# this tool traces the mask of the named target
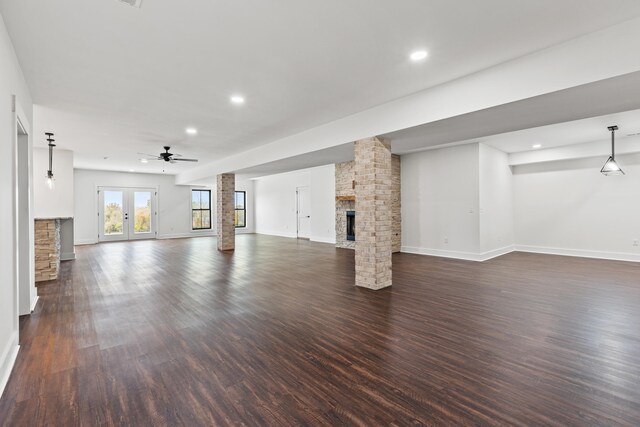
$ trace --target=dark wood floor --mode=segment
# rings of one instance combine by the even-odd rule
[[[274,237],[239,235],[235,254],[218,253],[214,238],[103,244],[78,248],[78,260],[64,263],[61,279],[38,288],[41,299],[34,314],[21,320],[21,351],[0,405],[0,423],[5,426],[142,425],[393,425],[640,425],[640,265],[629,263],[514,253],[482,264],[404,254],[394,255],[394,288],[376,292],[354,288],[353,252],[322,244]]]

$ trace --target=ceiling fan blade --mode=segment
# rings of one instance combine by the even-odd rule
[[[177,162],[176,161],[172,159],[171,160],[170,158],[169,163],[173,164]]]
[[[182,155],[180,154],[172,154],[173,157],[182,157]]]
[[[194,162],[198,162],[198,160],[196,159],[189,159],[183,158],[180,158],[176,159],[172,159],[173,161],[177,161]]]
[[[145,153],[138,152],[137,155],[142,155],[154,158],[155,159],[159,157],[156,155]]]

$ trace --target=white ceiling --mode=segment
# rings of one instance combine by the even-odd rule
[[[607,127],[615,123],[620,127],[619,138],[640,132],[640,71],[515,102],[409,128],[383,135],[391,140],[394,153],[403,154],[446,146],[475,142],[482,142],[509,153],[531,150],[534,144],[542,144],[544,149],[596,141],[607,137]]]
[[[345,116],[640,15],[640,3],[636,0],[548,0],[526,1],[500,0],[428,0],[373,1],[369,0],[305,2],[291,0],[282,2],[193,0],[187,1],[145,0],[139,10],[113,0],[0,0],[0,8],[37,107],[34,120],[36,136],[48,130],[55,132],[58,146],[75,151],[76,167],[157,172],[162,164],[139,164],[137,152],[159,153],[163,144],[173,145],[173,151],[205,161],[216,160]],[[413,49],[425,47],[431,55],[424,64],[411,64],[406,57]],[[230,94],[245,94],[248,103],[240,108],[229,104]],[[189,125],[198,128],[199,136],[187,138],[183,130]],[[177,173],[193,165],[172,165],[166,173]]]
[[[602,116],[528,129],[481,138],[477,140],[507,153],[513,153],[533,150],[533,144],[541,144],[540,150],[578,144],[602,141],[604,149],[609,150],[610,133],[607,128],[615,124],[620,128],[616,133],[616,140],[622,144],[629,138],[637,139],[640,134],[640,109],[626,112]]]

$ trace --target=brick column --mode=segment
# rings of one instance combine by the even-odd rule
[[[356,206],[356,238],[355,255],[356,285],[376,290],[392,285],[392,172],[390,143],[379,138],[375,137],[355,142],[355,174],[356,186],[355,190]]]
[[[234,223],[235,205],[235,174],[217,174],[217,199],[217,231],[218,235],[217,240],[217,248],[222,251],[235,250],[235,227]]]

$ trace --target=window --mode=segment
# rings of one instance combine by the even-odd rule
[[[236,228],[242,228],[246,227],[246,191],[235,191],[235,208],[234,223]]]
[[[199,190],[194,189],[192,192],[192,230],[202,230],[211,229],[211,190]]]

